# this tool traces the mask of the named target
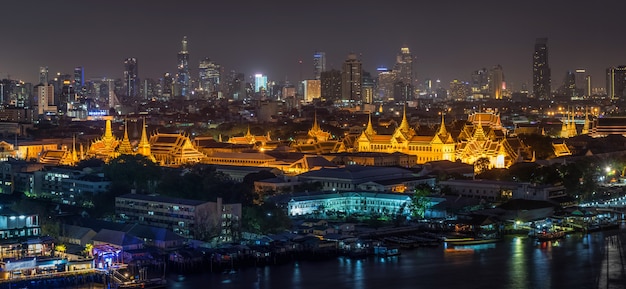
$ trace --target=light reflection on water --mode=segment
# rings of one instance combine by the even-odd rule
[[[347,289],[410,288],[429,289],[452,288],[477,289],[492,288],[496,289],[551,288],[596,288],[603,251],[604,237],[601,232],[590,235],[572,235],[557,242],[539,243],[528,237],[509,237],[502,242],[491,244],[474,245],[465,249],[474,249],[466,253],[446,253],[443,247],[435,248],[421,248],[402,251],[401,256],[384,258],[378,257],[363,259],[336,258],[324,261],[303,261],[282,265],[243,269],[233,274],[224,274],[210,273],[186,276],[182,280],[176,275],[171,275],[168,288],[240,288],[277,289],[288,288],[311,289]]]

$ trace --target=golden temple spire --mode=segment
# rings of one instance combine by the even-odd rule
[[[410,126],[407,119],[406,114],[406,104],[404,104],[403,115],[403,117],[401,123],[398,128],[403,132],[407,132],[410,130]]]
[[[251,137],[252,135],[250,131],[250,125],[248,125],[247,130],[245,137]]]
[[[368,119],[368,123],[366,128],[364,132],[365,132],[365,134],[369,136],[377,134],[376,133],[376,132],[373,128],[371,114],[370,112]]]
[[[438,134],[439,135],[443,136],[448,134],[448,133],[445,126],[445,115],[442,111],[441,114],[441,124],[439,129]]]
[[[77,161],[78,163],[78,156],[76,150],[76,137],[77,136],[73,135],[73,140],[72,157],[72,162],[74,165]]]
[[[118,150],[119,153],[124,154],[132,154],[132,146],[129,139],[128,135],[127,126],[128,128],[127,120],[125,120],[124,127],[124,135],[122,141]]]
[[[138,143],[137,153],[147,157],[150,159],[153,159],[153,156],[151,154],[151,149],[150,144],[147,137],[146,126],[146,121],[145,117],[143,118],[142,133],[141,138],[139,144]]]
[[[474,134],[474,138],[477,140],[482,141],[486,138],[485,137],[484,131],[482,125],[482,121],[479,115],[478,119],[478,123],[475,130]]]

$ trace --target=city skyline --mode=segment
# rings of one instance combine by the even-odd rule
[[[29,10],[27,22],[17,13],[9,13],[2,18],[12,28],[5,32],[8,42],[0,51],[0,78],[10,77],[37,83],[39,66],[49,66],[51,78],[56,72],[70,73],[78,66],[84,67],[85,78],[122,78],[124,59],[135,57],[141,64],[139,78],[160,78],[165,72],[176,73],[181,39],[187,35],[191,76],[197,79],[199,62],[207,56],[227,69],[245,73],[247,78],[257,73],[267,74],[272,81],[314,79],[313,56],[315,51],[325,52],[327,69],[339,69],[351,51],[358,54],[365,70],[373,74],[379,66],[392,68],[400,48],[406,44],[414,56],[413,69],[418,81],[440,79],[444,85],[456,78],[468,82],[472,71],[501,64],[507,86],[518,90],[523,83],[532,88],[532,66],[533,46],[536,38],[548,38],[553,90],[562,83],[567,71],[583,67],[592,77],[593,87],[604,87],[605,68],[626,64],[626,39],[613,36],[613,23],[626,4],[617,1],[545,3],[538,1],[511,3],[501,9],[495,1],[448,3],[414,3],[400,7],[394,3],[375,5],[351,1],[336,3],[325,1],[317,2],[319,9],[303,3],[269,5],[250,1],[238,4],[224,3],[213,5],[183,1],[174,6],[163,1],[88,3],[66,0],[67,5],[42,1],[26,1],[4,4],[11,11]],[[57,15],[71,14],[72,23],[81,23],[68,30]],[[345,11],[353,11],[352,15],[344,16]],[[64,37],[71,30],[74,37]]]

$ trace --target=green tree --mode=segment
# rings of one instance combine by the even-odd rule
[[[411,215],[415,218],[420,218],[420,219],[424,218],[426,212],[430,207],[430,200],[428,197],[432,192],[432,188],[427,185],[424,184],[416,186],[416,187],[410,201],[409,208]]]
[[[111,188],[121,194],[130,192],[130,189],[135,189],[139,192],[154,192],[157,183],[161,177],[161,170],[159,166],[143,155],[122,155],[108,162],[103,169],[105,176],[111,180]]]

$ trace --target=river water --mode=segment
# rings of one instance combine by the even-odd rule
[[[313,289],[342,289],[417,288],[421,289],[436,288],[481,288],[568,288],[597,288],[602,271],[606,235],[615,233],[599,233],[590,234],[574,234],[557,241],[540,243],[531,238],[510,236],[498,243],[468,246],[450,253],[444,245],[437,248],[420,248],[402,251],[400,256],[390,257],[370,257],[366,259],[351,259],[342,257],[321,261],[300,261],[289,264],[254,268],[245,268],[233,273],[211,273],[188,275],[169,275],[168,288],[172,289],[185,288],[239,288],[262,289],[268,288]]]

